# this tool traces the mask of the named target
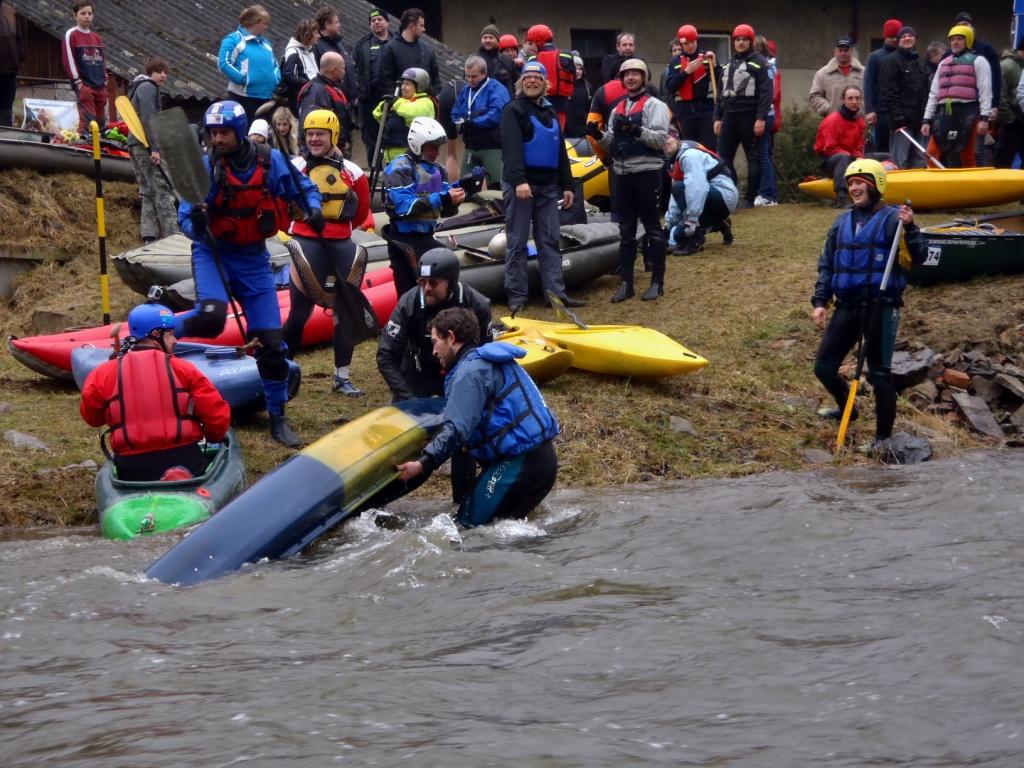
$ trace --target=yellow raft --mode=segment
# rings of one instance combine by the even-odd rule
[[[582,183],[584,199],[589,202],[602,208],[610,202],[610,185],[608,171],[601,159],[593,154],[589,145],[585,139],[573,141],[566,139],[565,143],[568,157],[570,162],[570,169],[574,179]]]
[[[641,378],[657,378],[678,375],[695,371],[707,365],[708,361],[657,330],[639,326],[609,325],[591,325],[587,331],[571,323],[560,323],[535,320],[523,317],[504,317],[500,320],[510,331],[505,335],[514,336],[535,333],[552,343],[573,353],[572,367],[603,374]]]
[[[887,182],[884,197],[886,202],[897,204],[909,199],[915,209],[960,209],[1004,204],[1024,199],[1024,170],[983,168],[912,169],[891,171],[887,173]],[[799,184],[802,191],[827,199],[835,199],[832,179],[817,179]]]

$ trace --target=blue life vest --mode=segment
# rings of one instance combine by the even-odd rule
[[[892,243],[886,232],[888,225],[899,213],[896,208],[883,204],[856,233],[853,212],[848,212],[838,228],[836,246],[833,259],[832,292],[841,299],[859,297],[872,298],[878,295]],[[887,296],[898,298],[906,287],[906,277],[898,264],[894,264],[885,292]]]
[[[467,361],[479,358],[495,364],[502,374],[503,386],[487,405],[486,411],[467,443],[467,451],[482,464],[490,464],[501,459],[520,455],[559,435],[560,425],[531,378],[515,360],[526,355],[525,350],[503,342],[490,342],[467,353],[455,368]],[[446,377],[446,396],[450,396],[448,390],[454,370]]]
[[[526,167],[558,169],[559,161],[559,149],[561,142],[560,128],[557,120],[552,120],[551,127],[545,127],[535,115],[530,115],[530,120],[533,126],[533,137],[524,144],[524,162]]]

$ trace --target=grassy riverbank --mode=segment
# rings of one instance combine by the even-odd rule
[[[669,258],[666,296],[657,302],[608,303],[618,279],[605,276],[579,295],[590,303],[579,314],[589,322],[642,323],[671,335],[712,362],[698,374],[653,382],[637,382],[572,372],[543,389],[564,427],[558,445],[562,486],[614,485],[666,478],[729,477],[777,469],[801,469],[810,465],[807,449],[829,450],[836,426],[818,421],[814,412],[824,395],[811,370],[819,335],[809,320],[810,298],[821,241],[836,211],[815,203],[743,211],[734,217],[736,243],[725,248],[716,234],[700,255]],[[95,521],[91,469],[59,469],[85,460],[102,461],[95,434],[78,416],[78,393],[72,385],[39,377],[4,354],[0,356],[0,399],[11,407],[0,415],[0,432],[12,429],[41,438],[51,451],[17,451],[0,441],[0,525],[85,524]],[[92,182],[82,178],[0,174],[0,209],[11,226],[2,236],[0,246],[46,246],[79,255],[63,266],[45,265],[21,279],[14,299],[0,306],[0,332],[28,336],[34,310],[58,311],[77,324],[97,324],[99,316]],[[983,347],[1021,352],[1019,324],[1024,322],[1023,277],[980,279],[968,284],[908,290],[901,339],[939,351]],[[374,366],[375,344],[365,344],[356,351],[352,377],[368,394],[356,401],[331,394],[331,352],[325,348],[302,354],[303,388],[288,412],[296,427],[307,440],[324,434],[338,424],[389,402],[389,395]],[[897,428],[929,436],[939,458],[978,444],[975,438],[901,401]],[[108,246],[112,253],[134,244],[136,236],[135,188],[124,184],[108,184]],[[252,482],[290,455],[269,439],[263,417],[238,425]],[[111,277],[114,317],[121,317],[140,299]],[[856,445],[871,439],[873,423],[869,398],[865,416],[850,429]],[[442,496],[448,489],[437,478],[422,493]],[[528,315],[551,318],[550,310],[532,306]],[[689,422],[690,428],[670,429],[672,416]],[[919,216],[929,224],[949,216]],[[843,458],[846,463],[866,461],[856,454]]]

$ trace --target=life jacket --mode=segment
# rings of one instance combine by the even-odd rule
[[[728,173],[728,166],[723,162],[718,154],[697,141],[685,139],[679,142],[681,146],[690,149],[701,151],[714,158],[718,163],[708,170],[706,177],[708,181],[723,173]],[[683,180],[684,176],[681,160],[677,150],[677,157],[673,162],[670,168],[669,173],[670,177],[677,181]]]
[[[254,144],[256,156],[255,167],[248,181],[243,182],[236,174],[225,157],[214,168],[217,191],[209,210],[209,226],[215,238],[237,245],[250,245],[258,243],[276,234],[280,230],[287,230],[290,221],[287,202],[272,195],[269,186],[271,171],[271,149],[268,145]]]
[[[613,131],[613,138],[611,148],[611,155],[617,159],[638,156],[662,157],[663,153],[658,149],[650,147],[638,139],[639,131],[643,125],[643,109],[650,97],[646,91],[640,98],[634,101],[627,111],[628,99],[623,99],[612,111],[611,123]],[[636,134],[627,135],[616,127],[623,118],[635,126]]]
[[[441,193],[445,187],[440,166],[434,163],[429,163],[406,152],[391,162],[398,164],[407,164],[412,171],[413,181],[413,192],[419,197],[425,197],[434,193]],[[394,223],[425,221],[434,221],[440,218],[440,210],[429,208],[417,213],[399,217],[390,197],[386,195],[385,208]],[[405,231],[399,226],[399,231]]]
[[[491,342],[472,350],[463,357],[455,368],[470,360],[483,359],[495,364],[501,372],[503,382],[499,391],[491,398],[479,423],[467,441],[466,450],[482,464],[490,464],[502,459],[517,456],[535,448],[559,434],[560,426],[535,384],[515,358],[525,355],[524,350],[502,342]],[[446,380],[446,393],[452,377],[453,369]]]
[[[571,53],[561,51],[551,46],[540,50],[535,58],[543,64],[546,70],[548,83],[547,96],[552,97],[571,97],[575,82],[575,66]],[[572,65],[569,69],[565,69],[559,65],[562,58],[568,59],[568,63]]]
[[[694,85],[703,81],[709,77],[709,71],[707,66],[703,66],[685,78],[682,84],[677,90],[676,97],[678,101],[691,102],[695,100],[695,92]],[[675,70],[682,70],[686,68],[692,60],[683,53],[678,64],[672,65]],[[703,94],[696,98],[704,99],[708,99],[708,88],[706,83],[702,88]],[[694,53],[699,56],[699,51]]]
[[[117,360],[117,377],[114,394],[105,402],[107,422],[111,425],[105,434],[109,434],[113,453],[120,455],[131,455],[163,450],[195,443],[203,439],[203,431],[197,418],[193,415],[194,405],[189,392],[183,388],[172,368],[171,357],[160,350],[139,350],[130,352]]]
[[[305,173],[316,185],[320,192],[322,201],[322,214],[327,221],[350,222],[355,215],[359,203],[358,196],[352,186],[354,182],[349,171],[345,168],[344,161],[323,157],[317,158],[307,157]]]
[[[342,90],[329,83],[323,82],[325,89],[331,101],[330,110],[338,117],[341,128],[340,142],[349,138],[350,110],[348,99]],[[300,104],[315,80],[310,80],[301,87],[296,98],[296,103]]]
[[[940,64],[936,75],[938,82],[937,100],[941,101],[946,99],[969,102],[979,100],[976,71],[973,64],[978,55],[972,51],[965,51],[962,55],[943,60]]]
[[[837,241],[833,258],[832,291],[839,299],[872,298],[878,294],[892,244],[886,235],[887,226],[899,212],[894,206],[882,205],[856,233],[853,212],[848,212],[838,228]],[[886,295],[898,298],[906,287],[906,277],[902,270],[896,269],[894,264],[886,289]]]
[[[533,135],[531,139],[524,143],[524,163],[526,167],[557,169],[559,160],[559,148],[562,141],[560,128],[557,120],[552,120],[550,127],[545,127],[535,114],[528,116],[533,127]]]
[[[759,65],[748,57],[740,59],[733,58],[725,65],[721,94],[723,98],[747,97],[752,99],[756,94],[756,81],[752,69],[760,69]]]

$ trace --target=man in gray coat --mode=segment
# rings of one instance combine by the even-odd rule
[[[178,233],[176,199],[165,174],[160,169],[161,158],[159,148],[153,140],[147,125],[148,120],[162,109],[160,87],[166,82],[168,75],[168,63],[159,56],[151,56],[146,65],[145,74],[137,76],[129,85],[128,96],[147,132],[150,145],[148,150],[135,136],[129,136],[128,142],[132,161],[140,191],[141,211],[140,234],[145,244]]]
[[[864,67],[853,54],[853,41],[845,36],[838,39],[835,45],[833,58],[814,75],[808,97],[809,106],[821,117],[839,109],[843,103],[843,95],[848,86],[855,85],[863,89],[864,75]]]

